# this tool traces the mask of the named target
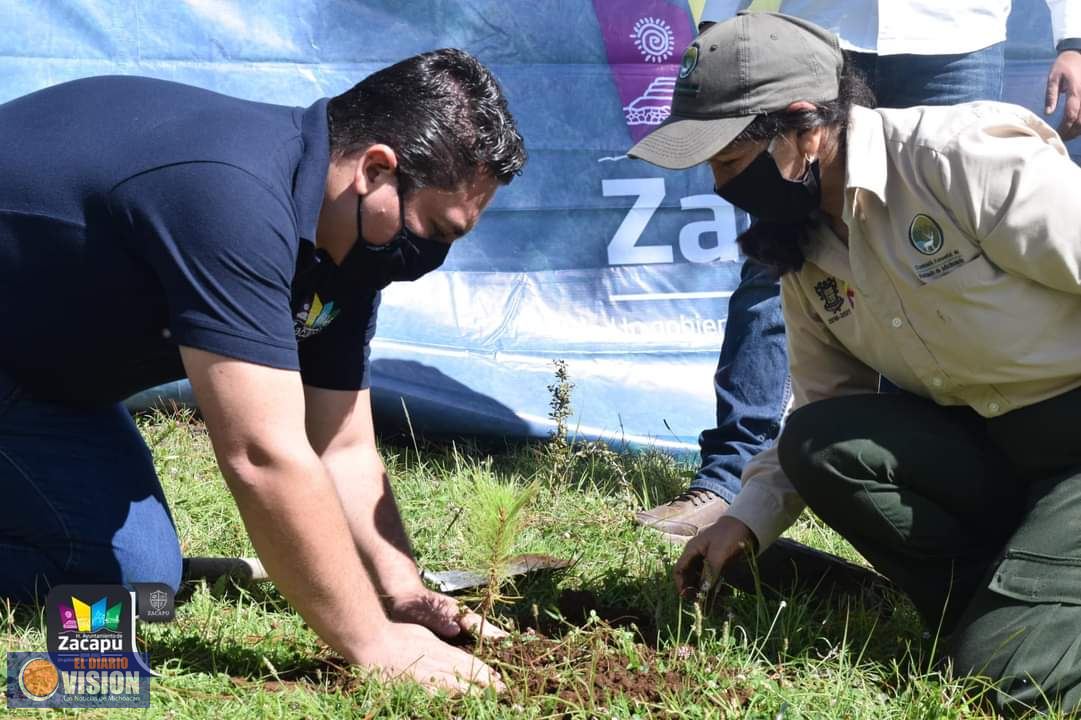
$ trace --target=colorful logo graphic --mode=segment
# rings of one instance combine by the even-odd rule
[[[145,708],[149,706],[150,679],[153,674],[145,654],[137,652],[135,636],[135,593],[121,585],[57,585],[46,596],[46,652],[9,651],[7,655],[7,703],[9,708]]]
[[[54,656],[48,653],[9,651],[7,655],[6,699],[7,708],[149,708],[150,675],[142,670],[146,662],[145,655],[130,654],[107,656]]]
[[[671,100],[680,66],[673,62],[678,52],[692,42],[696,34],[692,16],[701,12],[701,3],[671,2],[664,0],[594,0],[594,6],[605,43],[607,57],[620,98],[631,139],[636,142],[667,118],[671,111]]]
[[[304,303],[301,309],[295,316],[294,328],[297,339],[303,339],[317,334],[327,327],[340,312],[333,301],[324,304],[316,292],[310,300]]]
[[[932,218],[927,215],[921,213],[915,215],[909,226],[909,239],[914,248],[919,252],[925,255],[933,255],[939,252],[943,246],[943,234],[941,228]]]
[[[72,630],[83,633],[94,633],[103,629],[113,632],[119,632],[119,625],[122,608],[121,602],[107,608],[107,598],[102,598],[91,605],[72,596],[70,605],[60,604],[59,609],[62,630]]]
[[[44,702],[54,695],[60,683],[60,677],[59,672],[54,664],[46,658],[40,657],[33,657],[22,664],[18,674],[18,687],[28,699],[39,702]]]

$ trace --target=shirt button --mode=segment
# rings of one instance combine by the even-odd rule
[[[901,328],[903,324],[902,318],[896,317],[892,319],[891,323],[894,328]]]
[[[992,402],[988,404],[988,410],[992,413],[998,413],[1000,409],[1000,405],[996,402]]]
[[[942,387],[943,383],[942,378],[938,377],[934,377],[931,382],[934,387],[938,388]]]
[[[161,331],[161,337],[166,340],[170,339],[172,335],[171,331],[167,328],[163,328]]]

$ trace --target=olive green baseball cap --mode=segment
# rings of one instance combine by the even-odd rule
[[[670,115],[662,124],[630,149],[628,155],[668,169],[685,169],[706,161],[725,147],[759,115],[782,110],[798,100],[821,103],[838,98],[843,59],[837,36],[806,20],[778,13],[758,12],[741,12],[736,17],[710,26],[698,36],[683,54]]]

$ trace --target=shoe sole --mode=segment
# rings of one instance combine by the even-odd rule
[[[658,535],[669,544],[678,545],[684,545],[690,540],[692,536],[680,535],[669,533],[652,526],[639,523],[640,527]]]

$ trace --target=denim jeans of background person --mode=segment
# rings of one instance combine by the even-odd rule
[[[723,343],[714,378],[717,426],[700,433],[701,465],[688,490],[675,498],[636,515],[639,524],[656,529],[669,541],[681,544],[724,513],[741,487],[740,477],[747,460],[774,443],[791,398],[786,344],[777,277],[765,266],[747,259],[741,269],[741,282],[730,299]],[[1005,42],[996,42],[988,47],[958,54],[880,54],[848,50],[847,59],[862,70],[881,107],[906,107],[920,105],[947,105],[978,100],[1002,99]],[[1060,33],[1080,30],[1067,26],[1056,15],[1056,39],[1064,56],[1076,56],[1081,40],[1071,37],[1059,38]],[[729,1],[709,2],[706,7],[702,22],[725,19],[720,13],[738,9]],[[840,31],[841,47],[864,47],[875,42],[872,38],[846,43],[845,28],[833,28]],[[748,225],[746,214],[736,210],[740,232]],[[1070,77],[1071,96],[1079,90],[1078,78]],[[829,3],[831,13],[844,3]],[[810,13],[808,19],[828,26]],[[956,39],[956,43],[973,42],[970,38]],[[1005,35],[1005,18],[1001,18],[1001,32]],[[957,26],[956,33],[963,34],[965,29]]]

